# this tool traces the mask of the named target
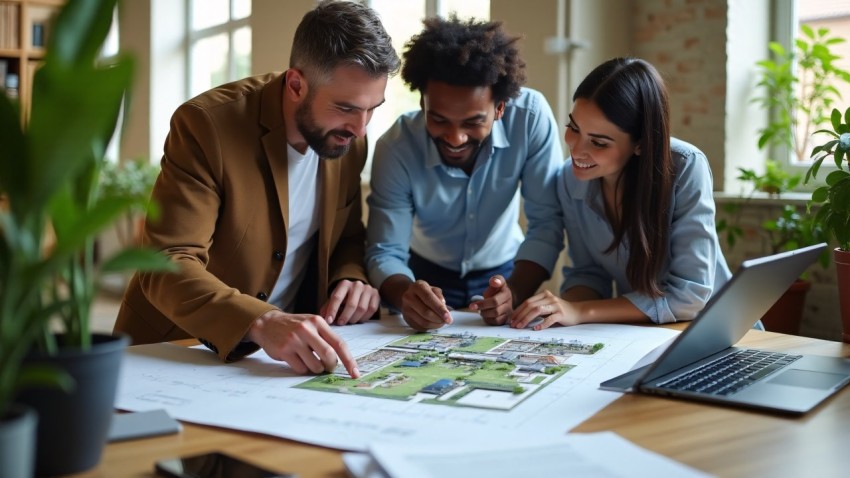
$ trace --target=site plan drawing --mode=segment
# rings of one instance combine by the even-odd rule
[[[234,363],[223,363],[204,346],[188,347],[165,343],[130,347],[124,357],[115,408],[130,411],[164,409],[177,420],[266,434],[334,448],[361,451],[376,443],[412,443],[464,441],[557,437],[563,435],[620,396],[617,392],[598,390],[599,383],[630,370],[641,358],[678,333],[666,328],[602,324],[550,328],[539,331],[486,326],[477,314],[453,311],[454,323],[430,333],[415,333],[396,315],[363,324],[334,327],[358,361],[361,378],[353,381],[343,370],[316,376],[299,376],[261,351]]]
[[[452,334],[429,333],[413,335],[393,342],[379,349],[357,358],[358,367],[363,375],[360,379],[351,379],[343,367],[339,366],[334,374],[314,378],[296,386],[304,389],[434,404],[508,410],[575,367],[568,359],[575,354],[593,355],[605,346],[601,343],[590,344],[577,340],[565,341],[561,339],[512,339],[478,336],[467,332]]]

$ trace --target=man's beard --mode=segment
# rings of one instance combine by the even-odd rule
[[[320,157],[328,159],[337,159],[346,154],[350,148],[351,142],[345,145],[335,146],[330,144],[331,136],[339,136],[345,138],[355,138],[354,134],[348,131],[342,130],[331,130],[326,133],[322,133],[322,128],[317,125],[310,110],[312,105],[312,101],[306,101],[297,107],[295,118],[296,126],[300,133],[304,138],[310,148],[314,150]]]

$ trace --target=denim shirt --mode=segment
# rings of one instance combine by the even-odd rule
[[[400,274],[415,279],[407,264],[410,249],[431,262],[464,275],[471,271],[492,268],[512,260],[531,260],[551,273],[563,244],[562,215],[555,189],[557,176],[563,162],[558,126],[543,94],[524,87],[519,96],[506,102],[503,118],[494,122],[490,136],[482,145],[470,177],[461,169],[444,165],[437,149],[427,133],[425,113],[416,111],[402,115],[376,143],[371,178],[371,193],[367,199],[369,214],[367,233],[366,265],[370,281],[377,288],[390,276]],[[528,227],[524,237],[518,221],[520,194],[523,198]]]
[[[580,181],[573,175],[571,158],[564,166],[558,182],[558,196],[564,212],[564,227],[567,234],[568,250],[572,265],[563,268],[564,280],[561,291],[580,285],[589,287],[605,298],[613,297],[612,280],[616,285],[617,294],[628,299],[655,323],[667,323],[693,319],[716,291],[731,278],[731,274],[723,255],[715,229],[715,210],[711,172],[706,156],[693,145],[671,137],[672,160],[676,175],[670,213],[670,245],[659,285],[664,295],[656,299],[634,291],[625,275],[629,252],[624,242],[614,253],[604,253],[613,240],[613,231],[605,216],[600,181]]]

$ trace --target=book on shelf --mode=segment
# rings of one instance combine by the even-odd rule
[[[45,47],[50,33],[50,27],[54,18],[57,13],[57,9],[49,6],[37,5],[32,5],[28,11],[29,15],[30,47],[34,49],[40,49]]]
[[[18,49],[20,46],[19,42],[20,24],[20,5],[7,2],[0,2],[0,25],[2,32],[0,35],[0,49]]]

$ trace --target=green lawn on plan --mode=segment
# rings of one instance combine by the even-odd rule
[[[428,364],[424,364],[420,367],[406,367],[396,364],[382,369],[355,381],[330,375],[317,377],[299,385],[298,388],[338,392],[344,387],[347,392],[359,395],[406,400],[413,396],[423,388],[441,379],[448,379],[453,381],[462,380],[479,384],[490,384],[499,388],[506,387],[512,388],[518,382],[506,375],[515,367],[510,364],[493,362],[463,363],[456,365],[454,360],[440,359]],[[393,374],[403,374],[406,378],[403,383],[398,383],[387,387],[381,386],[374,388],[356,388],[355,384],[376,381],[378,377],[385,377]]]
[[[459,352],[482,353],[486,352],[507,341],[504,339],[492,337],[479,337],[470,347],[460,347],[454,350]]]
[[[460,337],[430,334],[417,334],[397,340],[387,346],[395,349],[404,348],[411,351],[405,358],[356,380],[335,375],[326,375],[314,378],[297,386],[299,388],[399,400],[408,400],[424,388],[440,380],[460,381],[465,382],[470,389],[481,388],[486,389],[512,391],[522,386],[515,377],[508,375],[516,368],[515,364],[490,360],[474,361],[447,358],[446,354],[431,350],[418,350],[415,344],[433,341],[443,347],[448,347],[452,352],[474,354],[485,353],[506,342],[507,339],[492,337]],[[560,376],[572,367],[563,365],[546,370],[551,375]],[[532,383],[539,385],[545,381],[547,377],[539,376],[533,378]],[[417,367],[401,366],[405,361],[422,363]],[[373,388],[356,387],[358,384],[379,384]],[[429,363],[423,362],[427,358],[434,360]],[[470,343],[466,346],[461,348],[460,343]],[[446,404],[453,404],[449,402],[438,402]]]

